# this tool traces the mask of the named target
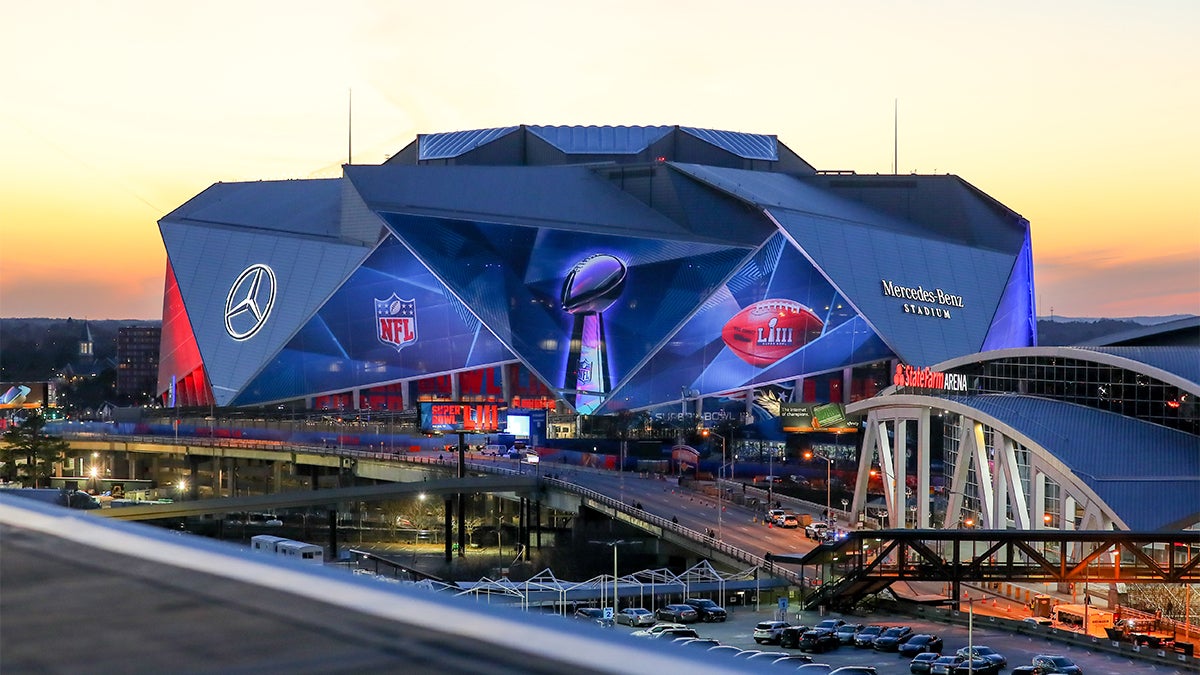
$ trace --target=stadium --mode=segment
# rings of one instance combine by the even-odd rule
[[[961,178],[951,175],[872,175],[818,170],[771,135],[671,126],[521,126],[422,135],[381,165],[346,165],[341,178],[215,184],[159,220],[168,259],[158,393],[165,406],[272,407],[285,404],[316,410],[409,410],[422,400],[480,400],[581,415],[688,410],[714,420],[776,415],[784,402],[849,403],[870,398],[891,384],[897,365],[922,368],[985,351],[1037,345],[1030,232],[1027,220]]]

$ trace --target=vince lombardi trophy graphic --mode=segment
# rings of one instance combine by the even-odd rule
[[[625,264],[615,257],[607,254],[594,254],[577,263],[564,280],[561,297],[562,309],[574,316],[574,321],[564,387],[568,392],[574,391],[574,406],[580,414],[589,414],[600,406],[611,386],[603,326],[602,313],[614,303],[623,290],[627,272]]]

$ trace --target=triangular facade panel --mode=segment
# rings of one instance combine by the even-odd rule
[[[335,392],[379,383],[418,378],[432,372],[444,372],[515,360],[511,353],[395,238],[389,237],[363,262],[237,399],[238,405],[302,397],[313,392]]]
[[[160,228],[213,390],[216,405],[229,405],[241,390],[280,349],[371,250],[365,247],[345,245],[325,239],[295,237],[271,232],[208,227],[162,221]]]
[[[777,234],[740,266],[654,354],[615,395],[609,409],[621,409],[623,401],[666,400],[680,397],[682,389],[704,392],[727,391],[890,356],[890,351],[823,276],[781,234]]]
[[[926,239],[896,231],[888,231],[774,207],[770,212],[792,239],[822,271],[902,360],[917,366],[932,365],[953,357],[977,352],[981,348],[1012,268],[1013,256],[934,239]]]

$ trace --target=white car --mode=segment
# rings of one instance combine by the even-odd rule
[[[683,628],[689,627],[679,623],[667,622],[663,622],[654,625],[647,629],[635,631],[630,634],[635,636],[655,638],[664,630]]]
[[[655,622],[654,614],[644,608],[625,608],[616,614],[615,619],[618,624],[633,626],[653,626]]]
[[[791,625],[785,621],[764,621],[756,624],[753,634],[753,637],[756,643],[761,644],[767,643],[774,644],[778,644],[783,630]]]
[[[829,530],[829,524],[822,522],[813,522],[805,527],[805,533],[808,538],[819,541],[823,541],[827,538]]]

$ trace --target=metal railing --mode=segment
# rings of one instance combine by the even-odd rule
[[[97,437],[93,434],[63,434],[64,438],[82,441],[101,441],[111,443],[147,443],[203,448],[215,447],[286,452],[298,452],[323,456],[333,456],[381,461],[399,461],[407,463],[451,469],[457,466],[456,452],[449,452],[450,457],[432,457],[401,452],[385,452],[333,446],[286,444],[278,442],[220,438],[208,438],[197,444],[194,438],[181,438],[177,440],[169,436],[152,435],[144,436],[124,436],[110,435]],[[555,471],[555,478],[539,473],[540,479],[545,483],[605,505],[628,516],[701,544],[706,548],[735,560],[757,567],[797,585],[804,583],[801,575],[745,550],[652,513],[628,505],[623,502],[564,478],[562,471]],[[467,459],[464,466],[470,471],[510,475],[525,475],[527,471],[506,466],[498,459],[487,461]],[[570,466],[570,472],[594,473],[598,475],[612,475],[612,470]],[[518,460],[511,460],[518,467],[524,466]],[[795,502],[802,501],[784,497]]]

